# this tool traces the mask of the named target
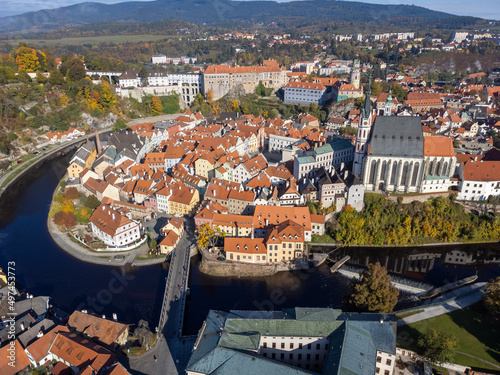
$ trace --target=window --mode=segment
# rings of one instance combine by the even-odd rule
[[[276,348],[276,344],[274,341],[272,344],[272,348],[275,349]]]
[[[387,359],[386,364],[386,365],[391,366],[392,362],[391,359]]]
[[[376,373],[379,374],[380,372],[380,368],[377,367],[376,369]]]
[[[294,344],[292,343],[290,343],[290,349],[293,349],[294,348]]]
[[[285,343],[281,343],[281,349],[285,349]]]
[[[390,375],[390,371],[389,370],[385,370],[384,375]]]
[[[320,344],[316,344],[316,349],[319,350],[320,350]]]
[[[377,363],[381,363],[381,359],[382,359],[379,355],[377,358]]]
[[[289,359],[292,360],[293,358],[293,353],[290,353],[289,355]]]
[[[267,342],[264,342],[263,344],[263,348],[267,348]]]

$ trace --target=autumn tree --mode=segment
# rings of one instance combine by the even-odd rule
[[[233,99],[231,102],[231,111],[234,112],[239,112],[240,107],[239,106],[238,100],[237,99]]]
[[[418,345],[420,348],[421,353],[425,359],[432,363],[440,363],[449,362],[453,360],[457,343],[456,339],[452,335],[450,332],[438,331],[434,329],[429,329],[426,333],[420,336],[418,340]]]
[[[157,96],[153,96],[151,99],[150,110],[153,115],[157,115],[162,111],[163,107],[161,103],[161,101]]]
[[[210,104],[211,102],[212,104],[213,98],[213,94],[212,90],[209,90],[206,95],[206,102]]]
[[[100,98],[98,102],[101,108],[105,109],[109,109],[113,108],[116,103],[116,99],[113,92],[110,87],[108,83],[103,81],[100,88]]]
[[[70,187],[64,191],[64,197],[67,199],[73,200],[79,198],[80,194],[76,188],[74,187]]]
[[[484,290],[485,292],[483,296],[483,303],[485,307],[492,316],[496,317],[500,317],[500,276],[494,280],[490,280],[490,282],[485,286]]]
[[[68,228],[73,227],[77,224],[76,218],[73,212],[69,212],[59,211],[61,212],[57,212],[54,216],[54,223],[57,225],[64,226]]]
[[[197,235],[197,243],[199,248],[214,247],[217,243],[220,238],[224,238],[226,234],[225,232],[221,230],[218,226],[214,226],[212,229],[208,223],[199,227]]]
[[[22,69],[28,72],[34,72],[40,69],[41,67],[37,53],[36,49],[26,47],[22,45],[16,52],[16,61],[18,65],[18,69],[20,70]]]
[[[350,297],[349,302],[359,310],[365,312],[388,313],[392,312],[398,300],[399,291],[393,285],[386,269],[377,262],[376,264],[369,264],[368,269],[363,272],[360,279],[354,279],[351,283],[351,288],[353,292]]]

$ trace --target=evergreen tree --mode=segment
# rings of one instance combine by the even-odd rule
[[[360,280],[354,279],[351,283],[351,288],[353,292],[350,298],[349,302],[359,310],[365,312],[388,313],[392,312],[398,300],[399,291],[392,285],[390,276],[387,274],[387,270],[377,262],[375,265],[370,263],[367,270],[362,273]]]

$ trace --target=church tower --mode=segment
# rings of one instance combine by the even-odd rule
[[[391,116],[392,110],[392,96],[391,94],[392,90],[389,90],[389,91],[386,102],[384,108],[384,116]]]
[[[364,105],[361,111],[356,140],[354,161],[353,168],[353,172],[358,178],[362,179],[367,152],[368,142],[370,138],[373,116],[371,106],[371,101],[370,97],[371,93],[371,78],[370,78],[366,92]]]
[[[357,53],[353,63],[353,67],[351,71],[351,75],[350,82],[352,84],[358,89],[360,88],[360,65],[359,56]]]

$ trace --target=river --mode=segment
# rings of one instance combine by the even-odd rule
[[[158,321],[167,271],[165,265],[126,268],[101,266],[82,262],[69,255],[54,243],[48,232],[46,222],[53,191],[64,173],[68,158],[64,157],[46,162],[24,178],[3,196],[0,205],[0,266],[6,270],[7,262],[14,261],[17,282],[34,295],[46,295],[52,297],[52,304],[70,313],[76,309],[83,309],[110,317],[112,313],[117,313],[119,321],[135,325],[141,318],[149,321],[151,327],[155,327]],[[341,307],[343,298],[349,290],[349,279],[339,274],[330,274],[327,264],[313,270],[278,274],[267,278],[224,278],[208,276],[199,272],[198,267],[199,258],[193,258],[189,283],[190,287],[185,320],[185,333],[196,335],[209,309],[227,310],[234,309],[278,309],[296,306],[324,306]],[[404,278],[412,276],[411,282],[427,281],[437,285],[478,272],[483,280],[500,275],[500,266],[473,267],[442,265],[440,259],[434,257],[432,265],[427,261],[421,262],[419,268],[411,263],[421,253],[441,253],[449,250],[427,247],[407,249],[345,249],[338,255],[351,254],[354,263],[363,264],[369,259],[385,262]],[[401,293],[399,307],[406,307],[412,302],[409,294]],[[494,253],[498,252],[498,245],[489,246]],[[406,264],[400,257],[412,258]]]

